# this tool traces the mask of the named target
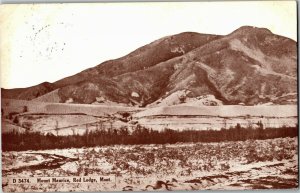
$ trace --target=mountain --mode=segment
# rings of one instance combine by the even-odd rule
[[[52,98],[61,102],[84,103],[121,103],[125,105],[134,105],[143,106],[156,104],[168,97],[174,98],[176,93],[187,93],[178,101],[185,102],[185,98],[193,99],[202,96],[214,96],[217,101],[221,101],[225,104],[233,104],[244,103],[248,105],[271,102],[278,104],[295,103],[297,90],[297,52],[296,42],[288,38],[273,34],[269,29],[244,26],[227,35],[223,36],[187,32],[162,38],[140,48],[121,58],[107,61],[72,76],[65,78],[53,83],[43,83],[33,87],[17,89],[2,89],[2,98],[10,98],[51,102]]]
[[[5,89],[1,88],[1,92],[2,98],[17,99],[27,100],[31,100],[38,97],[48,93],[54,90],[53,84],[48,82],[44,82],[38,85],[26,88],[9,89]]]

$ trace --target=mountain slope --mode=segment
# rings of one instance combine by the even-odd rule
[[[157,64],[158,63],[168,60],[174,57],[182,55],[198,47],[216,39],[222,36],[214,35],[202,34],[191,32],[185,32],[179,34],[165,37],[155,41],[136,50],[123,57],[113,60],[106,61],[93,68],[90,68],[72,76],[62,79],[54,83],[50,83],[52,88],[46,91],[44,84],[45,83],[24,89],[23,88],[13,89],[1,89],[2,93],[2,98],[8,98],[28,100],[35,98],[53,90],[66,86],[76,84],[84,81],[89,79],[94,76],[111,77],[125,73],[130,72],[138,71]],[[36,94],[37,90],[41,90],[40,94]],[[35,90],[33,91],[29,91],[29,94],[27,90]]]
[[[9,89],[5,89],[1,88],[1,97],[4,98],[16,99],[27,100],[31,100],[41,96],[50,92],[54,90],[54,87],[52,83],[46,82],[44,82],[38,85],[26,88]]]
[[[90,68],[82,72],[75,75],[58,81],[53,84],[57,87],[61,87],[67,85],[76,83],[83,80],[88,79],[92,76],[96,75],[99,76],[113,77],[119,75],[130,72],[134,72],[140,70],[153,66],[159,63],[184,54],[192,50],[218,38],[222,36],[202,34],[191,32],[185,32],[179,34],[162,38],[140,48],[123,57],[117,59],[104,62],[96,67]]]
[[[2,94],[3,97],[24,99],[29,100],[45,94],[57,89],[55,96],[56,101],[66,102],[71,101],[77,103],[93,103],[101,98],[101,101],[109,101],[131,105],[145,106],[165,98],[178,91],[187,91],[189,99],[205,95],[213,95],[225,104],[233,104],[244,103],[250,105],[269,102],[280,104],[289,104],[296,97],[297,87],[297,55],[296,42],[290,39],[276,35],[267,29],[244,26],[225,36],[210,35],[188,32],[162,38],[138,49],[127,55],[118,59],[108,61],[70,77],[68,77],[51,84],[43,84],[25,89],[9,91],[5,90]],[[45,95],[43,100],[49,101]],[[288,96],[289,100],[283,100]]]

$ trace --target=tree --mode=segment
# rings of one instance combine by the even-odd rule
[[[55,125],[55,129],[57,137],[58,136],[58,132],[59,130],[58,125],[58,121],[56,119]]]
[[[264,126],[261,120],[256,124],[258,125],[260,130],[263,130],[264,128]]]
[[[27,106],[23,106],[23,110],[22,111],[23,113],[28,112],[28,107]]]

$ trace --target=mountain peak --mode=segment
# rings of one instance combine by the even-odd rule
[[[248,35],[253,34],[251,35],[264,34],[272,34],[272,33],[269,29],[265,28],[261,28],[252,26],[243,26],[230,33],[233,34]]]

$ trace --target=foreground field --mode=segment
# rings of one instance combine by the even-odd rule
[[[278,138],[265,140],[252,140],[233,142],[211,143],[179,143],[171,145],[140,145],[126,146],[122,145],[88,148],[35,151],[11,152],[3,152],[2,156],[3,170],[3,191],[8,192],[16,192],[57,191],[99,191],[146,190],[194,190],[217,189],[288,189],[298,187],[298,171],[297,138]],[[113,181],[105,183],[60,183],[14,184],[8,183],[8,177],[34,177],[99,176],[113,176]]]

